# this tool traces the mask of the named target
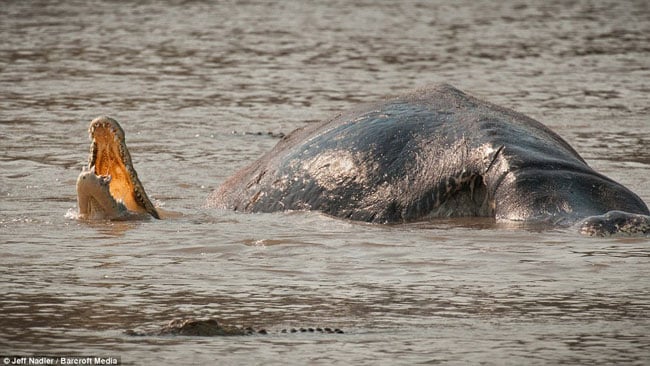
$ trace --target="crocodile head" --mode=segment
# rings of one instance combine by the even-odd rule
[[[149,199],[141,183],[133,166],[130,154],[125,143],[125,133],[117,121],[109,117],[101,116],[90,122],[89,133],[92,142],[88,166],[79,176],[77,182],[77,194],[80,218],[119,219],[124,219],[136,216],[145,216],[150,215],[159,220],[159,213]]]

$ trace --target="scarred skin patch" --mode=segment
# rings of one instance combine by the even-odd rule
[[[349,151],[335,150],[318,155],[313,158],[301,163],[303,169],[321,185],[327,189],[333,190],[344,182],[351,181],[363,185],[367,178],[368,169],[374,168],[366,164],[367,159],[357,156]]]

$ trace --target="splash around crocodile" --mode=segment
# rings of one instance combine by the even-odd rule
[[[289,210],[315,210],[338,218],[383,224],[392,224],[453,217],[491,217],[500,222],[541,223],[550,227],[578,225],[580,233],[591,236],[628,235],[650,235],[650,212],[644,202],[627,188],[592,169],[568,143],[541,123],[517,112],[477,99],[447,84],[440,84],[425,88],[381,102],[358,107],[321,123],[298,129],[284,137],[273,149],[251,164],[237,172],[210,195],[208,205],[215,208],[248,212],[273,212]],[[88,172],[82,172],[77,183],[81,216],[118,219],[141,215],[159,216],[138,180],[125,144],[123,131],[116,121],[108,117],[99,117],[90,124],[92,146]]]

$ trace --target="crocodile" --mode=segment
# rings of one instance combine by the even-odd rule
[[[138,218],[153,217],[160,220],[160,215],[146,193],[143,185],[139,179],[126,144],[124,131],[117,121],[107,116],[102,116],[91,121],[88,131],[91,139],[91,147],[87,166],[77,178],[77,197],[80,219],[105,219],[122,220]]]
[[[226,336],[242,336],[258,334],[263,335],[270,334],[266,329],[255,329],[251,327],[240,327],[223,324],[214,319],[208,319],[204,320],[198,319],[174,319],[156,331],[150,332],[127,330],[125,334],[133,336],[194,336],[203,337]],[[319,327],[311,327],[307,328],[293,328],[280,330],[279,333],[313,333],[336,334],[342,334],[345,332],[339,328]]]
[[[208,198],[208,207],[246,212],[273,212],[291,210],[314,210],[338,218],[382,224],[393,224],[453,217],[492,217],[498,222],[538,223],[552,227],[577,226],[580,233],[591,236],[628,235],[650,235],[650,211],[640,197],[622,185],[592,169],[565,140],[541,123],[520,113],[473,97],[447,84],[438,84],[385,100],[360,106],[327,120],[300,128],[284,136],[273,149],[223,182]],[[122,129],[114,119],[103,116],[92,121],[90,127],[92,145],[88,168],[78,178],[79,216],[116,219],[147,215],[159,218],[156,208],[149,201],[132,165]]]

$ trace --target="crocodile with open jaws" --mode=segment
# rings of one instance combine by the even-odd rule
[[[250,212],[270,212],[288,210],[316,210],[335,217],[375,223],[400,223],[444,217],[493,217],[498,221],[512,221],[557,226],[577,225],[582,235],[601,236],[615,234],[650,235],[650,213],[645,203],[635,194],[620,184],[592,169],[567,142],[538,121],[516,112],[472,97],[446,83],[425,88],[377,103],[362,106],[323,122],[298,129],[284,137],[272,150],[228,179],[208,197],[208,206]],[[132,165],[122,129],[116,121],[108,117],[97,117],[89,127],[92,145],[88,168],[78,177],[77,186],[80,217],[118,219],[160,215],[147,196]]]

